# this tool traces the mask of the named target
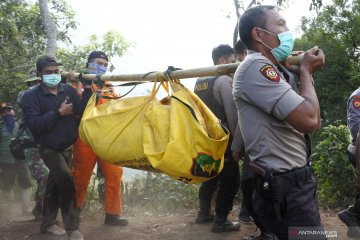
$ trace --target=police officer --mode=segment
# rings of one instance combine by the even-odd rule
[[[240,40],[239,39],[235,45],[234,50],[234,51],[237,61],[241,62],[243,61],[247,54],[247,49],[244,43]]]
[[[320,112],[318,99],[312,81],[312,73],[319,71],[324,64],[324,55],[322,50],[316,47],[307,51],[299,66],[290,65],[285,62],[292,50],[294,40],[292,34],[286,26],[286,22],[273,6],[262,5],[248,9],[240,18],[239,31],[240,37],[249,50],[247,56],[235,73],[233,93],[238,113],[240,128],[244,139],[245,151],[249,156],[251,169],[256,173],[254,177],[255,187],[253,195],[253,206],[258,218],[266,227],[281,239],[288,239],[288,233],[289,227],[321,227],[320,215],[315,197],[316,189],[316,183],[308,160],[310,154],[308,137],[304,134],[320,128]],[[288,73],[283,73],[278,69],[284,61],[288,69],[298,74],[300,80],[301,94],[298,94],[287,80]]]
[[[360,237],[360,170],[359,166],[360,162],[360,140],[359,136],[360,112],[360,87],[351,94],[348,100],[347,107],[347,125],[350,132],[351,142],[349,145],[347,150],[350,163],[353,165],[356,170],[357,176],[356,192],[354,204],[347,209],[342,211],[338,215],[339,219],[343,222],[349,227],[348,232],[348,237]]]
[[[347,152],[348,152],[349,160],[354,167],[356,167],[355,150],[355,145],[360,122],[360,88],[359,88],[353,92],[349,98],[347,104],[347,125],[350,132],[351,142],[348,147]]]
[[[225,161],[223,170],[218,176],[202,184],[199,190],[200,210],[197,217],[196,222],[200,224],[214,221],[212,228],[212,232],[218,233],[232,231],[239,231],[240,226],[238,222],[230,222],[227,217],[232,208],[234,199],[239,187],[240,181],[240,176],[238,162],[234,161],[230,148],[231,140],[229,144],[224,157]],[[228,76],[225,75],[217,77],[213,77],[201,78],[197,80],[194,91],[211,110],[230,131],[230,141],[234,134],[237,122],[236,110],[231,93],[232,89],[231,84],[232,79]],[[235,55],[233,49],[228,45],[220,45],[212,50],[213,65],[235,63]],[[216,217],[211,213],[211,199],[218,188],[215,211]]]

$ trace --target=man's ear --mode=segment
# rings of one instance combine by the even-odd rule
[[[262,31],[258,28],[254,27],[251,32],[252,37],[255,41],[260,42],[262,42]]]
[[[222,57],[218,60],[218,64],[225,64],[225,59],[226,58]]]

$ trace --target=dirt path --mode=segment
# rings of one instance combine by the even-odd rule
[[[186,213],[170,214],[166,215],[164,214],[160,215],[148,213],[143,213],[125,212],[124,215],[129,221],[129,225],[125,227],[114,227],[103,225],[103,217],[101,213],[97,213],[85,216],[81,224],[81,230],[84,235],[86,240],[118,240],[122,239],[131,240],[145,240],[150,239],[189,240],[193,239],[200,240],[239,240],[253,233],[256,229],[255,225],[242,225],[240,232],[227,233],[221,234],[215,234],[210,232],[211,224],[199,225],[194,223],[195,211],[190,211]],[[17,221],[15,217],[4,216],[3,213],[0,217],[0,240],[66,240],[66,237],[55,237],[45,234],[39,234],[39,222],[31,221]],[[346,236],[346,228],[338,219],[335,212],[326,211],[322,211],[322,220],[327,229],[333,231],[337,231],[337,238],[328,238],[331,239],[348,239]],[[238,212],[238,205],[231,216],[234,221]]]

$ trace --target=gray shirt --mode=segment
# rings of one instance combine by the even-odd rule
[[[260,53],[249,51],[249,54],[238,68],[234,77],[233,94],[238,114],[239,124],[244,141],[245,151],[249,156],[251,161],[254,161],[260,165],[274,170],[278,172],[283,172],[305,166],[307,159],[306,146],[304,134],[300,133],[284,120],[293,110],[301,104],[304,100],[292,87],[295,83],[287,81],[279,71],[274,64]]]
[[[215,81],[213,89],[213,93],[216,100],[220,105],[224,107],[225,112],[227,121],[229,126],[229,129],[233,137],[235,135],[235,131],[238,119],[238,118],[235,105],[234,100],[232,96],[232,89],[231,84],[232,78],[226,75],[221,75],[223,76],[218,77]]]

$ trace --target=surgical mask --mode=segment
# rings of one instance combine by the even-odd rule
[[[277,35],[273,33],[260,28],[261,30],[271,34],[277,36],[280,42],[280,44],[278,47],[274,48],[269,47],[269,46],[264,43],[262,43],[270,49],[273,55],[277,61],[282,62],[290,55],[293,49],[294,42],[294,38],[292,33],[291,31],[287,31],[277,34]]]
[[[61,79],[61,74],[50,74],[48,75],[44,75],[42,76],[43,80],[43,82],[47,87],[51,88],[56,86],[60,83]]]
[[[103,74],[107,71],[107,67],[99,65],[100,64],[94,63],[88,63],[88,72],[91,74]]]

